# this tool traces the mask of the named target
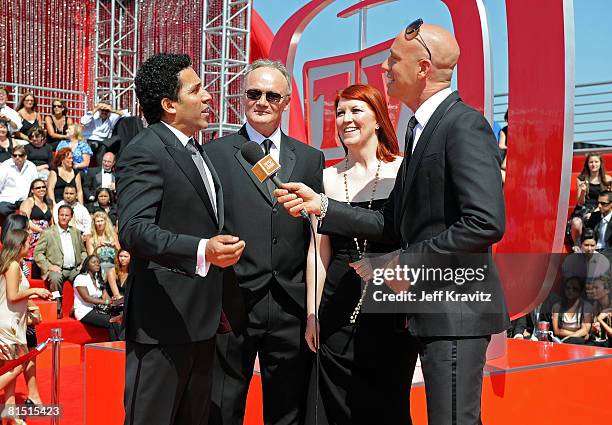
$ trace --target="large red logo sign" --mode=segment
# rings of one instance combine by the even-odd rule
[[[510,310],[514,314],[531,309],[545,298],[553,282],[557,263],[552,257],[543,263],[542,256],[562,252],[569,193],[571,167],[574,87],[574,54],[573,5],[571,0],[515,0],[506,2],[509,75],[509,110],[510,146],[507,162],[508,173],[505,187],[507,218],[505,238],[496,246],[496,253],[526,253],[499,267]],[[292,104],[291,114],[284,126],[323,151],[329,160],[342,155],[335,133],[333,103],[336,91],[354,82],[367,82],[384,91],[383,76],[380,66],[386,57],[391,40],[361,51],[330,58],[317,59],[306,63],[303,70],[304,92],[304,116],[299,105]],[[492,119],[493,81],[486,9],[482,0],[442,0],[449,10],[461,52],[458,68],[458,89],[464,101]],[[294,68],[295,55],[303,30],[334,0],[312,0],[288,19],[275,36],[270,54],[285,63],[292,74],[296,72]],[[392,120],[402,141],[406,121],[411,113],[393,99],[389,99]],[[341,19],[364,7],[374,7],[390,0],[370,0],[360,2],[338,14]],[[520,274],[517,269],[517,258],[520,258]],[[298,122],[306,122],[306,128],[302,129]]]

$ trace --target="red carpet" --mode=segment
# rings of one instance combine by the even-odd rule
[[[76,366],[62,366],[60,377],[60,397],[63,408],[63,413],[60,421],[62,425],[83,425],[84,421],[83,400],[83,390],[84,386],[83,373],[83,364]],[[51,368],[39,368],[37,372],[37,380],[42,400],[46,404],[50,403],[51,385]],[[27,391],[23,376],[18,377],[17,392],[17,403],[22,404],[26,397]],[[49,424],[52,422],[47,418],[31,418],[26,421],[38,424]]]

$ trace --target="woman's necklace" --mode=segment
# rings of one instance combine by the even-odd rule
[[[372,191],[370,200],[368,204],[368,209],[371,209],[375,195],[379,178],[380,169],[381,165],[381,161],[379,159],[378,162],[376,172],[374,178]],[[345,169],[343,173],[344,184],[345,190],[346,203],[350,206],[350,198],[349,194],[347,174],[348,170],[348,155],[345,159]],[[366,251],[367,245],[367,240],[364,240],[363,247],[362,251],[360,249],[358,239],[354,237],[354,240],[359,259],[363,258]]]
[[[369,281],[366,281],[359,300],[350,317],[350,323],[355,324],[360,312],[363,301],[369,285]],[[368,205],[368,209],[371,209],[375,195],[380,173],[381,162],[379,159],[373,183],[373,187],[371,197]],[[350,200],[347,175],[348,169],[348,155],[345,159],[345,169],[343,174],[345,190],[346,202],[350,206]],[[362,259],[365,254],[367,246],[367,239],[364,241],[362,250],[360,250],[358,239],[354,237],[354,240],[359,259]]]

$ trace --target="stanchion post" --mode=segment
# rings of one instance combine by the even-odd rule
[[[62,331],[61,328],[53,328],[51,331],[52,353],[52,371],[51,394],[51,405],[60,406],[59,395],[60,369],[60,347],[62,339],[61,335]],[[59,425],[60,421],[59,415],[57,415],[52,417],[51,425]]]

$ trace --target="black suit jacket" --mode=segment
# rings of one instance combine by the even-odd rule
[[[240,147],[249,140],[244,126],[239,132],[207,143],[204,148],[217,170],[223,170],[220,179],[224,189],[225,219],[224,232],[238,236],[246,242],[246,247],[238,263],[231,269],[226,269],[226,281],[224,285],[224,309],[234,329],[240,328],[246,312],[266,293],[268,285],[275,280],[280,286],[302,309],[305,305],[305,267],[311,229],[305,220],[293,218],[271,197],[266,183],[260,183],[251,171],[251,166],[240,154]],[[322,191],[322,173],[324,158],[320,151],[282,134],[280,153],[279,157],[281,168],[278,174],[281,181],[303,181],[318,191]]]
[[[87,173],[82,174],[83,180],[83,187],[84,195],[86,202],[90,202],[90,197],[96,196],[95,195],[96,190],[102,185],[102,167],[94,167],[88,169]],[[116,175],[113,171],[112,176],[112,181],[116,183]]]
[[[318,230],[322,233],[401,242],[407,254],[462,253],[483,253],[488,269],[488,277],[481,287],[474,284],[473,289],[492,294],[493,304],[439,303],[439,314],[416,314],[411,317],[410,329],[420,336],[470,336],[487,335],[507,330],[509,319],[498,275],[490,254],[491,245],[502,238],[505,227],[505,212],[500,170],[500,156],[491,128],[482,115],[462,102],[455,91],[438,107],[427,123],[417,143],[403,183],[401,168],[392,193],[381,211],[370,211],[330,200],[327,214]]]
[[[209,160],[205,159],[215,182],[218,215],[215,214],[201,177],[189,153],[169,129],[162,122],[150,126],[138,135],[124,151],[117,167],[117,180],[120,242],[132,255],[126,291],[124,320],[128,338],[143,344],[181,344],[206,340],[214,336],[220,321],[222,290],[220,269],[211,265],[206,278],[195,275],[198,244],[202,238],[210,238],[220,233],[223,226],[223,196],[218,176]]]

